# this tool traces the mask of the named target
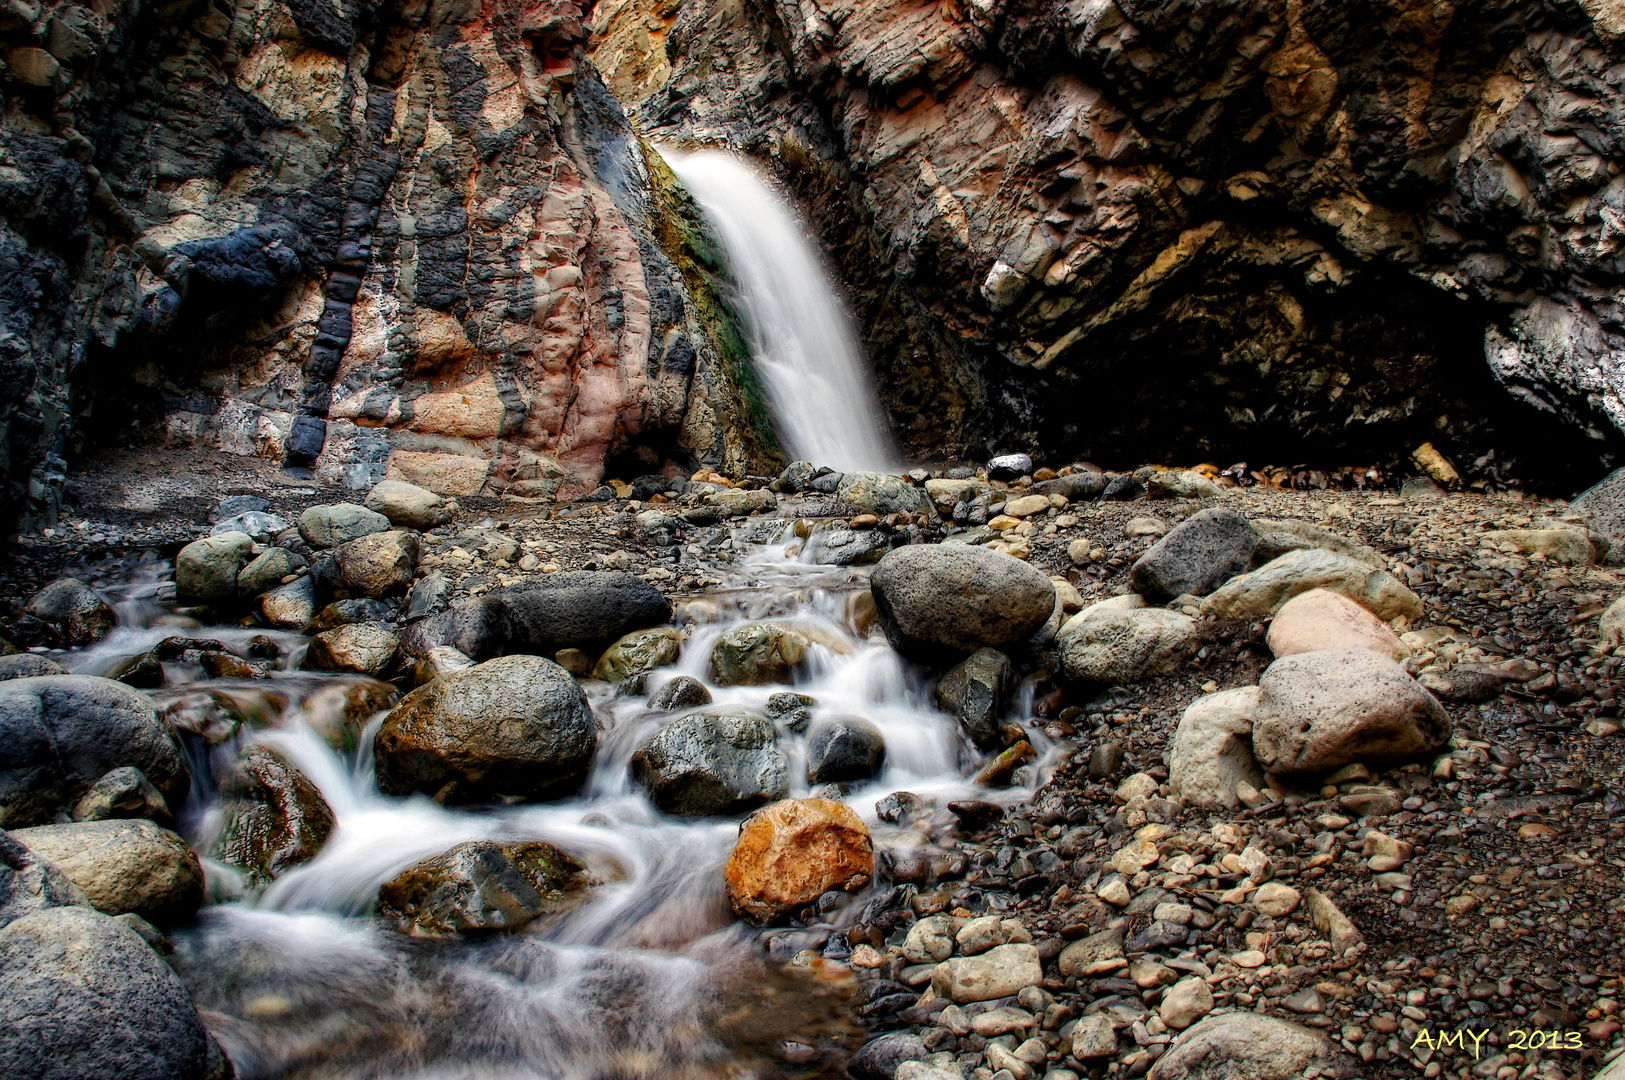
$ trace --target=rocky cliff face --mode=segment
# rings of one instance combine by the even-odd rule
[[[627,477],[702,460],[738,471],[772,452],[738,376],[738,340],[712,290],[696,217],[584,58],[583,12],[567,0],[274,0],[58,3],[11,0],[0,14],[7,110],[0,124],[0,430],[11,512],[48,521],[66,456],[85,445],[162,424],[169,437],[311,466],[320,477],[364,487],[388,473],[451,493],[566,495],[595,487],[607,469]]]
[[[946,0],[922,5],[911,0],[620,0],[597,7],[595,62],[654,139],[730,144],[771,164],[806,205],[852,286],[894,415],[916,450],[1019,448],[1101,455],[1393,459],[1426,440],[1440,445],[1470,477],[1583,482],[1619,453],[1625,414],[1625,331],[1617,256],[1625,207],[1622,8],[1613,2],[1238,0]]]

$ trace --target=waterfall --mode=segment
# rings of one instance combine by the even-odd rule
[[[791,208],[753,167],[728,153],[710,150],[686,154],[666,148],[661,153],[694,198],[719,241],[738,290],[736,306],[784,448],[794,458],[842,470],[894,471],[900,459],[886,424],[850,315],[833,289],[831,277]]]

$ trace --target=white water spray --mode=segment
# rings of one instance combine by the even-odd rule
[[[899,460],[849,315],[832,287],[831,278],[791,209],[750,165],[725,152],[703,151],[687,154],[663,148],[663,156],[701,208],[721,244],[739,290],[738,305],[747,340],[786,451],[794,458],[842,470],[894,471]]]

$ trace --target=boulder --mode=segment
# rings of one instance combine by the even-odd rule
[[[90,587],[70,576],[56,580],[32,596],[25,606],[26,613],[50,625],[55,629],[62,644],[69,647],[84,647],[100,641],[111,632],[117,621],[114,610]]]
[[[727,517],[740,517],[773,509],[778,503],[772,492],[762,489],[749,490],[725,488],[706,495],[703,500],[705,505],[715,507]]]
[[[1131,567],[1131,579],[1134,589],[1155,603],[1163,603],[1181,595],[1205,595],[1249,568],[1259,535],[1245,517],[1223,507],[1213,507],[1201,511],[1182,522],[1150,547]]]
[[[163,826],[172,825],[173,818],[163,794],[152,784],[141,770],[131,765],[112,770],[98,780],[74,806],[71,816],[77,822],[135,818],[150,819]]]
[[[1222,496],[1223,490],[1207,477],[1192,470],[1168,470],[1158,469],[1143,477],[1148,497],[1153,499],[1172,498],[1216,498]]]
[[[356,623],[343,625],[317,635],[309,641],[303,667],[313,670],[324,670],[381,676],[392,667],[399,651],[399,642],[395,634],[379,623]]]
[[[1616,469],[1601,481],[1574,498],[1569,505],[1569,509],[1586,515],[1591,528],[1606,538],[1616,540],[1625,538],[1625,469]]]
[[[103,775],[122,766],[137,766],[175,808],[184,797],[191,782],[174,735],[151,699],[139,691],[112,680],[90,676],[60,675],[21,678],[0,682],[0,827],[10,828],[51,822],[58,813],[70,809]]]
[[[59,675],[68,673],[61,665],[45,657],[30,653],[19,653],[7,656],[0,656],[0,681],[48,675]]]
[[[1073,502],[1077,502],[1096,498],[1104,492],[1110,480],[1104,473],[1090,470],[1085,470],[1035,483],[1030,489],[1033,493],[1047,495],[1058,494]]]
[[[831,890],[862,891],[874,877],[873,843],[863,822],[843,803],[819,798],[783,800],[758,811],[745,822],[724,871],[729,901],[735,912],[754,925],[766,925],[781,920]]]
[[[325,606],[311,621],[309,629],[312,634],[319,634],[346,625],[358,623],[388,623],[394,619],[394,609],[384,601],[367,598],[352,598],[338,600]]]
[[[991,494],[993,490],[989,484],[973,479],[930,479],[925,482],[924,487],[927,497],[945,514],[951,514],[953,507],[958,503],[971,501],[983,494]]]
[[[1253,521],[1254,528],[1262,535],[1272,535],[1292,537],[1300,541],[1305,547],[1324,549],[1356,560],[1378,569],[1386,569],[1387,562],[1382,555],[1370,547],[1309,522],[1293,519],[1261,519]],[[1295,549],[1297,544],[1282,551]]]
[[[1042,967],[1037,948],[1030,944],[1005,944],[973,957],[955,957],[938,964],[932,975],[932,988],[938,996],[948,998],[958,1005],[1013,996],[1028,986],[1035,986],[1043,980]]]
[[[308,563],[304,556],[282,547],[271,547],[256,557],[239,571],[237,579],[237,592],[244,597],[257,596],[282,585],[282,579],[306,567]]]
[[[1150,1069],[1148,1080],[1297,1080],[1314,1067],[1324,1076],[1354,1076],[1354,1070],[1341,1061],[1333,1044],[1323,1034],[1295,1023],[1249,1011],[1232,1011],[1208,1016],[1184,1031]]]
[[[1010,691],[1015,682],[1013,666],[1008,657],[995,649],[981,648],[949,670],[935,687],[935,697],[939,706],[956,717],[965,733],[979,748],[988,749],[1002,745],[1001,726]]]
[[[881,625],[893,649],[920,663],[953,662],[983,647],[1003,650],[1024,642],[1049,620],[1055,608],[1055,589],[1044,571],[1014,557],[979,546],[918,544],[892,550],[878,563],[871,576],[871,591]]]
[[[240,569],[251,555],[253,541],[247,534],[233,531],[203,538],[183,547],[176,558],[176,592],[180,598],[205,601],[229,599],[237,595],[237,582]]]
[[[824,717],[810,729],[807,742],[807,776],[810,784],[835,783],[868,779],[879,772],[885,756],[885,745],[879,730],[868,721],[852,716]]]
[[[89,901],[82,891],[48,861],[35,855],[13,837],[0,829],[0,929],[25,915],[50,908],[75,905],[88,907]],[[0,1002],[0,1021],[4,1020],[3,1002]]]
[[[292,582],[272,589],[259,596],[258,604],[261,617],[274,628],[302,631],[308,626],[316,611],[315,581],[310,576],[303,576]]]
[[[795,670],[803,660],[809,641],[798,632],[773,623],[753,623],[738,627],[723,634],[714,645],[711,657],[712,680],[719,686],[758,685],[792,682]]]
[[[1237,784],[1246,783],[1256,789],[1264,787],[1264,777],[1254,757],[1252,746],[1253,718],[1259,697],[1259,687],[1243,687],[1205,695],[1192,703],[1184,712],[1172,740],[1169,761],[1169,784],[1186,806],[1238,808]]]
[[[418,537],[413,533],[400,530],[373,533],[344,543],[338,550],[337,564],[340,586],[350,594],[365,597],[377,597],[404,590],[411,584],[418,560],[420,548]]]
[[[1352,763],[1403,759],[1437,751],[1448,743],[1451,732],[1450,718],[1438,700],[1388,657],[1365,649],[1297,653],[1274,661],[1261,677],[1253,730],[1254,756],[1267,772],[1281,774],[1330,771]]]
[[[545,843],[531,842],[503,845],[487,840],[462,843],[446,852],[413,864],[379,888],[380,916],[395,923],[398,929],[415,937],[438,937],[481,932],[519,930],[538,916],[555,909],[568,891],[580,886],[582,867],[572,857]]]
[[[92,906],[110,916],[132,912],[162,928],[191,919],[203,900],[203,875],[197,857],[179,836],[146,819],[123,819],[40,826],[14,830],[11,835],[37,856],[53,864],[84,893]]]
[[[387,518],[391,524],[401,527],[422,530],[430,529],[450,521],[453,516],[453,509],[442,496],[419,486],[398,480],[384,480],[374,486],[368,493],[364,501],[365,508]]]
[[[1051,505],[1047,496],[1039,494],[1034,494],[1007,499],[1003,513],[1012,517],[1025,518],[1047,513]]]
[[[1069,944],[1062,950],[1057,959],[1057,969],[1064,978],[1081,978],[1117,970],[1124,965],[1124,938],[1122,929],[1113,928],[1100,931]]]
[[[427,657],[436,647],[449,646],[479,662],[506,652],[512,631],[506,606],[500,599],[478,596],[461,599],[445,610],[407,625],[399,635],[401,647],[410,657]]]
[[[314,784],[282,756],[267,746],[251,746],[242,752],[231,769],[220,779],[222,826],[209,852],[211,858],[243,869],[254,882],[262,884],[315,857],[336,825],[333,812]]]
[[[588,773],[596,747],[596,725],[586,698],[575,678],[552,661],[537,656],[517,655],[498,658],[439,678],[407,695],[386,717],[374,740],[379,790],[386,794],[431,793],[443,802],[470,803],[512,796],[535,800],[566,793],[578,787]]]
[[[689,676],[678,676],[663,685],[649,700],[649,708],[658,711],[676,711],[703,706],[712,703],[712,694],[699,680]]]
[[[1454,668],[1424,671],[1417,677],[1420,684],[1443,702],[1478,703],[1493,699],[1501,693],[1504,682],[1500,675],[1486,666],[1478,665],[1460,665]]]
[[[192,1080],[231,1076],[230,1067],[210,1038],[178,975],[140,935],[124,923],[83,907],[56,907],[19,917],[0,930],[0,1024],[0,1075],[18,1080],[105,1077]]]
[[[1157,608],[1131,610],[1093,609],[1083,621],[1069,625],[1069,632],[1058,640],[1063,668],[1070,679],[1106,684],[1121,684],[1171,673],[1200,649],[1200,638],[1196,622],[1186,615]]]
[[[1213,619],[1249,620],[1274,616],[1290,598],[1313,589],[1328,589],[1357,602],[1385,621],[1402,616],[1415,620],[1424,613],[1420,598],[1390,573],[1322,549],[1292,551],[1256,570],[1231,580],[1202,601],[1202,614]]]
[[[550,655],[570,646],[596,654],[629,632],[668,623],[671,619],[671,604],[652,584],[623,571],[577,571],[549,574],[536,583],[496,594],[511,630],[511,646]],[[459,645],[470,657],[478,655]]]
[[[762,715],[742,709],[712,709],[683,716],[660,730],[632,759],[633,772],[657,807],[670,814],[693,817],[740,813],[788,795],[788,761],[776,744],[773,723]]]
[[[847,1074],[854,1080],[897,1080],[899,1067],[908,1062],[922,1062],[930,1057],[931,1051],[919,1036],[909,1032],[892,1032],[876,1036],[862,1046],[847,1064]]]
[[[1401,641],[1388,624],[1354,601],[1336,592],[1324,589],[1314,589],[1294,596],[1280,609],[1271,624],[1266,642],[1276,657],[1305,652],[1355,648],[1368,649],[1401,661],[1412,654],[1410,648]]]
[[[912,513],[928,509],[924,493],[905,478],[872,472],[855,471],[846,473],[837,487],[836,496],[840,503],[882,516],[894,513]]]
[[[630,693],[641,693],[648,674],[656,669],[676,663],[680,656],[682,644],[682,633],[675,627],[663,626],[633,632],[622,637],[609,647],[598,660],[592,671],[593,678],[602,679],[623,688]]]
[[[299,535],[312,547],[319,549],[331,548],[371,534],[383,532],[391,528],[391,521],[382,514],[353,503],[341,503],[311,507],[302,513],[298,522]]]

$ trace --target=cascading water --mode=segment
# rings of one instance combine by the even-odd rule
[[[828,273],[791,209],[750,165],[723,151],[678,152],[667,148],[661,152],[701,208],[720,243],[738,289],[737,304],[757,371],[765,384],[770,407],[787,451],[795,458],[841,470],[892,470],[898,461],[850,316],[832,287]]]
[[[223,701],[248,720],[234,738],[189,740],[196,782],[180,827],[205,852],[221,817],[208,776],[250,742],[268,743],[318,786],[337,823],[320,854],[256,893],[220,863],[205,860],[214,899],[194,924],[174,932],[176,967],[243,1079],[291,1077],[552,1080],[622,1077],[809,1076],[819,1070],[786,1065],[785,1046],[826,1047],[836,1065],[851,1034],[842,981],[779,966],[821,932],[816,927],[755,933],[735,922],[726,905],[722,869],[738,833],[739,819],[681,819],[661,814],[632,780],[632,753],[674,716],[589,679],[585,684],[601,729],[594,768],[578,797],[545,804],[468,808],[380,795],[374,785],[370,747],[381,713],[335,750],[333,703],[388,689],[369,679],[296,671],[305,639],[285,634],[273,638],[279,661],[268,679],[208,679],[184,665],[167,665],[159,704]],[[870,721],[886,739],[885,763],[879,775],[840,794],[894,859],[932,850],[934,832],[880,821],[876,801],[902,789],[943,803],[964,797],[1012,802],[1029,798],[1060,755],[1033,722],[1027,726],[1041,759],[1018,770],[1013,787],[989,792],[970,781],[982,757],[930,701],[929,684],[860,619],[867,569],[820,565],[822,532],[843,523],[761,517],[732,531],[733,564],[723,586],[676,608],[686,638],[678,663],[649,676],[648,694],[681,674],[704,681],[717,705],[762,709],[779,686],[721,687],[709,681],[712,644],[732,626],[767,620],[797,628],[813,643],[793,688],[816,699],[813,715],[857,715]],[[470,840],[543,840],[575,856],[598,881],[573,904],[515,934],[427,942],[405,937],[372,916],[380,886],[414,862]],[[167,569],[148,565],[135,583],[116,591],[123,625],[102,644],[60,657],[72,671],[99,672],[173,634],[212,639],[244,652],[255,646],[240,628],[188,626],[167,611]],[[805,735],[781,731],[795,797],[808,795]],[[856,920],[868,894],[827,915],[835,927]]]

